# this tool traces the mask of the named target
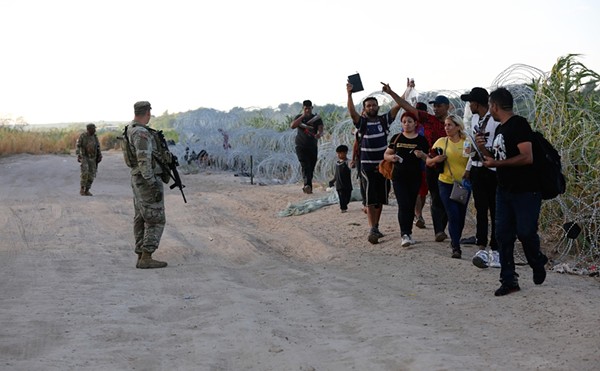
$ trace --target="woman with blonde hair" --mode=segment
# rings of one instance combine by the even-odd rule
[[[467,140],[464,124],[461,118],[451,113],[445,120],[444,125],[446,137],[439,138],[432,147],[439,154],[434,157],[426,159],[427,165],[432,166],[435,164],[443,164],[443,170],[438,177],[439,193],[448,217],[448,227],[451,240],[452,254],[452,258],[461,259],[461,254],[460,241],[465,222],[468,200],[464,203],[450,199],[451,194],[454,182],[463,183],[463,178],[468,159],[471,154],[466,151],[465,142]]]

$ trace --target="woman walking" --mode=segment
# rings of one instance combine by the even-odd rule
[[[390,141],[390,144],[384,154],[384,159],[394,163],[394,169],[392,175],[392,182],[393,188],[398,204],[398,219],[402,239],[401,246],[406,247],[416,243],[412,238],[412,230],[416,200],[422,180],[422,161],[426,160],[429,147],[427,140],[416,131],[417,123],[417,117],[412,113],[407,111],[401,117],[403,131],[393,136]]]
[[[463,122],[461,118],[455,115],[450,115],[445,119],[444,126],[447,136],[439,139],[434,143],[433,147],[439,154],[432,158],[427,158],[427,164],[431,166],[435,164],[443,163],[443,171],[438,177],[438,181],[440,196],[448,217],[448,227],[451,240],[452,254],[452,258],[460,259],[462,254],[460,245],[460,241],[464,227],[468,202],[468,196],[465,203],[453,200],[450,197],[455,182],[463,184],[463,178],[468,159],[471,154],[464,150],[471,147],[465,145],[466,136]]]

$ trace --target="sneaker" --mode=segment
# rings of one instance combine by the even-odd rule
[[[476,237],[474,236],[470,236],[472,237],[462,238],[460,241],[461,244],[477,244]]]
[[[305,185],[302,189],[305,194],[312,194],[312,187],[309,185]]]
[[[451,257],[455,259],[461,259],[461,250],[457,249],[456,249],[454,250],[453,251]]]
[[[540,262],[541,263],[534,268],[533,269],[533,280],[534,284],[538,285],[542,284],[545,280],[546,276],[545,264],[548,262],[548,258],[544,255],[542,253],[542,257]]]
[[[382,238],[384,237],[384,233],[383,235],[378,229],[376,229],[373,231],[371,232],[374,233],[378,238]]]
[[[497,296],[503,296],[520,290],[518,283],[514,283],[509,285],[503,283],[495,292],[494,295]]]
[[[343,209],[342,208],[341,213],[346,213],[347,211],[347,209]]]
[[[499,252],[496,250],[492,250],[490,253],[490,259],[489,266],[493,268],[501,268],[500,260],[499,256]]]
[[[402,240],[401,245],[403,247],[407,247],[413,244],[414,244],[414,240],[412,240],[411,236],[407,234],[405,234],[402,236]]]
[[[423,217],[421,216],[419,216],[414,223],[416,227],[422,229],[426,228],[425,222]]]
[[[372,244],[377,244],[378,242],[379,237],[378,236],[375,232],[370,232],[368,236],[368,241]]]
[[[482,269],[487,268],[488,268],[490,260],[490,258],[489,253],[485,250],[482,249],[477,251],[472,259],[473,264],[477,267]]]
[[[442,242],[448,237],[446,233],[442,231],[435,234],[435,241],[438,242]]]

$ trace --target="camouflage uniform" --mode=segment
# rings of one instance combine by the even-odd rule
[[[153,150],[156,154],[158,146],[153,137],[144,126],[133,120],[126,131],[131,153],[135,155],[136,159],[131,170],[131,182],[134,198],[134,225],[135,251],[138,255],[143,252],[152,253],[158,248],[166,220],[164,206],[164,192],[161,178],[162,170],[153,157]]]
[[[98,139],[96,134],[91,134],[88,132],[84,132],[78,137],[76,144],[76,154],[81,163],[80,167],[81,171],[80,179],[80,183],[82,194],[90,195],[89,190],[95,178],[97,170],[97,164],[102,160],[102,156]],[[96,127],[92,124],[89,124],[87,128]]]

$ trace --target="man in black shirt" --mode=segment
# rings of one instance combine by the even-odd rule
[[[291,129],[297,129],[297,133],[295,141],[296,149],[296,153],[301,166],[304,185],[303,192],[308,194],[312,194],[312,183],[314,171],[316,165],[318,153],[318,140],[323,134],[323,122],[319,116],[312,113],[313,106],[310,100],[303,101],[303,113],[296,116],[291,124]]]
[[[538,285],[543,283],[546,276],[545,265],[549,260],[540,250],[540,240],[537,230],[542,198],[539,189],[539,183],[533,168],[532,130],[526,118],[513,114],[513,97],[506,88],[498,88],[489,95],[490,111],[493,118],[500,123],[496,131],[492,148],[493,155],[485,148],[486,140],[484,134],[478,134],[476,138],[477,146],[484,155],[484,166],[497,169],[496,218],[496,238],[499,249],[501,267],[500,277],[501,287],[495,291],[495,296],[503,296],[520,290],[513,255],[516,238],[520,239],[528,263],[533,270],[533,282]]]

